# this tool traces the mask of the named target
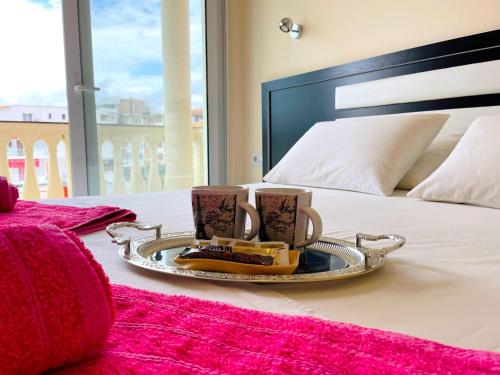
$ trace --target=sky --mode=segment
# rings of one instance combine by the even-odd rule
[[[158,112],[163,111],[163,79],[160,0],[91,0],[91,13],[93,60],[95,84],[102,89],[96,96],[97,104],[102,100],[121,98],[134,98],[144,100]],[[0,47],[2,52],[0,62],[0,104],[26,104],[66,106],[65,74],[61,0],[10,0],[0,2]],[[192,108],[203,107],[203,48],[201,0],[190,0],[190,39],[191,61]]]

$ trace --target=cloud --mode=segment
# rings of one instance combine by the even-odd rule
[[[12,2],[4,1],[0,2],[0,37],[3,54],[0,60],[0,97],[11,103],[16,103],[25,95],[36,93],[41,97],[48,97],[53,96],[58,99],[52,105],[66,105],[65,94],[65,67],[63,45],[62,22],[60,7],[52,6],[22,0],[18,0],[14,6]]]
[[[163,77],[162,72],[161,5],[160,1],[154,0],[143,2],[132,0],[110,1],[101,0],[92,3],[92,38],[93,46],[95,83],[102,88],[102,93],[111,96],[130,97],[139,98],[146,101],[158,111],[163,107],[163,92],[162,81],[170,77]],[[191,57],[190,61],[193,97],[193,108],[202,106],[203,85],[198,83],[203,77],[202,57],[203,53],[201,7],[201,1],[190,1],[190,47]]]
[[[147,101],[157,110],[161,110],[163,103],[162,48],[161,33],[161,0],[138,1],[134,0],[93,0],[91,12],[95,84],[101,87],[101,94],[96,97],[133,97]],[[0,36],[3,51],[8,51],[9,58],[0,60],[0,97],[9,103],[66,105],[66,96],[61,0],[17,0],[14,7],[11,2],[0,1]],[[193,107],[200,107],[203,102],[203,54],[201,4],[200,0],[190,0],[190,37]]]

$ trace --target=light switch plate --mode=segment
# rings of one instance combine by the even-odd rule
[[[258,152],[256,153],[252,153],[251,157],[251,161],[253,166],[261,166],[262,164],[262,153]]]

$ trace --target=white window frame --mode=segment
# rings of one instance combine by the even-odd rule
[[[220,185],[227,183],[227,172],[228,139],[227,116],[228,109],[227,100],[228,96],[227,73],[227,63],[228,59],[227,52],[226,24],[227,10],[226,0],[206,0],[205,14],[206,68],[206,94],[207,100],[205,113],[208,126],[208,177],[209,184]]]
[[[82,84],[82,77],[79,24],[79,1],[62,0],[63,20],[63,27],[65,55],[67,95],[70,135],[70,151],[72,179],[72,192],[74,196],[89,195],[88,183],[86,143],[84,121],[83,96],[76,94],[74,87]]]

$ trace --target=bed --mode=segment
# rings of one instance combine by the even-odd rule
[[[304,314],[403,333],[461,347],[500,351],[500,252],[497,239],[500,220],[500,210],[473,206],[423,201],[406,197],[404,190],[387,197],[337,190],[313,188],[313,205],[323,217],[324,234],[340,239],[353,240],[355,232],[403,234],[408,243],[390,257],[383,268],[364,277],[341,281],[310,284],[276,285],[229,284],[157,275],[129,266],[118,257],[116,249],[104,231],[84,236],[83,240],[104,268],[112,282],[165,293],[181,294],[226,302],[243,307],[288,314]],[[465,129],[471,118],[483,113],[500,113],[500,86],[491,83],[492,66],[499,73],[500,45],[500,30],[399,52],[341,66],[287,78],[263,84],[263,148],[264,173],[273,167],[314,122],[345,117],[427,111],[449,111],[456,120],[443,132],[454,132]],[[136,212],[140,222],[152,224],[162,223],[165,231],[179,231],[192,228],[189,190],[176,192],[137,194],[124,196],[80,197],[50,202],[84,206],[103,204],[125,207]],[[377,98],[376,102],[358,93],[376,90],[387,83],[386,78],[402,78],[388,82],[396,88],[403,87],[413,74],[430,73],[433,80],[451,81],[455,75],[464,76],[464,68],[473,66],[474,84],[435,93],[430,97],[421,90],[406,90],[405,96]],[[251,191],[270,183],[249,184]],[[419,87],[419,75],[411,87]]]

